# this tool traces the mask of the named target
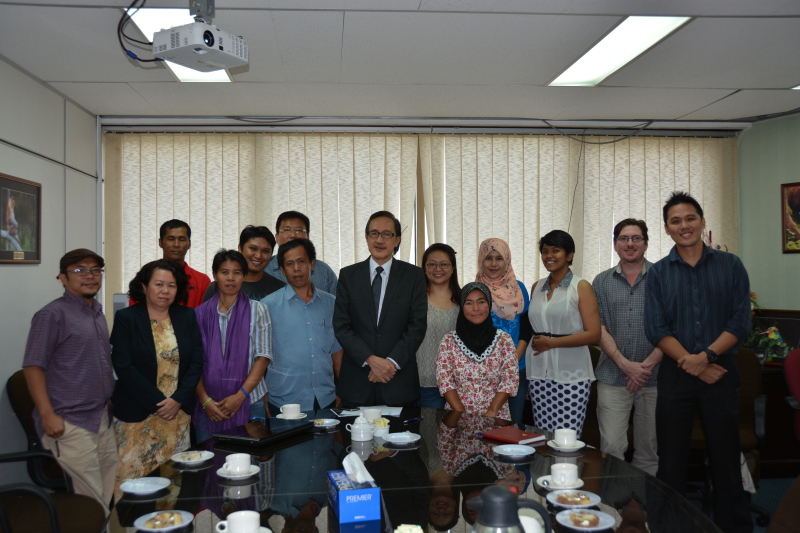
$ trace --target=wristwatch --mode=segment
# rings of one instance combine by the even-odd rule
[[[714,363],[716,362],[718,358],[718,354],[710,348],[707,348],[704,350],[707,355],[708,362],[710,363]]]

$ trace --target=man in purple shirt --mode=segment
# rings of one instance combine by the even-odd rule
[[[109,335],[101,304],[94,298],[102,284],[104,259],[89,249],[76,249],[61,257],[59,279],[65,288],[64,294],[38,311],[33,317],[23,363],[24,372],[35,407],[33,415],[37,431],[45,448],[51,450],[62,468],[71,476],[75,492],[95,498],[103,505],[107,513],[114,489],[118,460],[117,447],[113,429],[110,399],[114,389],[114,380],[110,356]]]

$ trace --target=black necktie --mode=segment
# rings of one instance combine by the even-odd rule
[[[380,265],[375,270],[376,273],[372,283],[372,287],[373,299],[376,316],[376,323],[380,322],[379,321],[379,317],[380,301],[382,285],[382,278],[381,274],[384,270]]]

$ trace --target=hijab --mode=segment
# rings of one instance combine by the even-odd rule
[[[483,283],[490,289],[493,297],[492,310],[498,317],[507,320],[514,320],[517,315],[523,312],[524,300],[511,263],[511,254],[509,246],[504,240],[497,238],[491,238],[483,241],[479,247],[478,270],[475,281]],[[483,273],[483,261],[492,251],[496,251],[504,258],[506,265],[506,270],[499,278],[492,280]]]
[[[464,304],[468,295],[476,289],[481,291],[486,297],[491,309],[492,297],[489,288],[481,282],[470,282],[462,289],[460,299],[460,307],[454,336],[457,344],[464,355],[476,362],[482,362],[492,353],[499,337],[500,331],[494,326],[490,313],[482,323],[474,324],[467,319],[464,312]]]

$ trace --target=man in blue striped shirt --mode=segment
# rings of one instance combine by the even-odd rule
[[[702,209],[697,201],[686,192],[674,192],[663,207],[665,230],[675,243],[668,256],[657,262],[648,272],[646,287],[645,332],[649,340],[666,354],[659,369],[657,389],[656,425],[659,460],[658,477],[680,492],[684,493],[691,434],[695,413],[699,412],[705,436],[714,492],[713,503],[714,521],[724,532],[752,532],[752,523],[741,480],[738,399],[739,380],[735,356],[737,348],[749,334],[751,326],[748,276],[739,258],[732,254],[716,251],[706,246],[701,239],[705,224]]]

